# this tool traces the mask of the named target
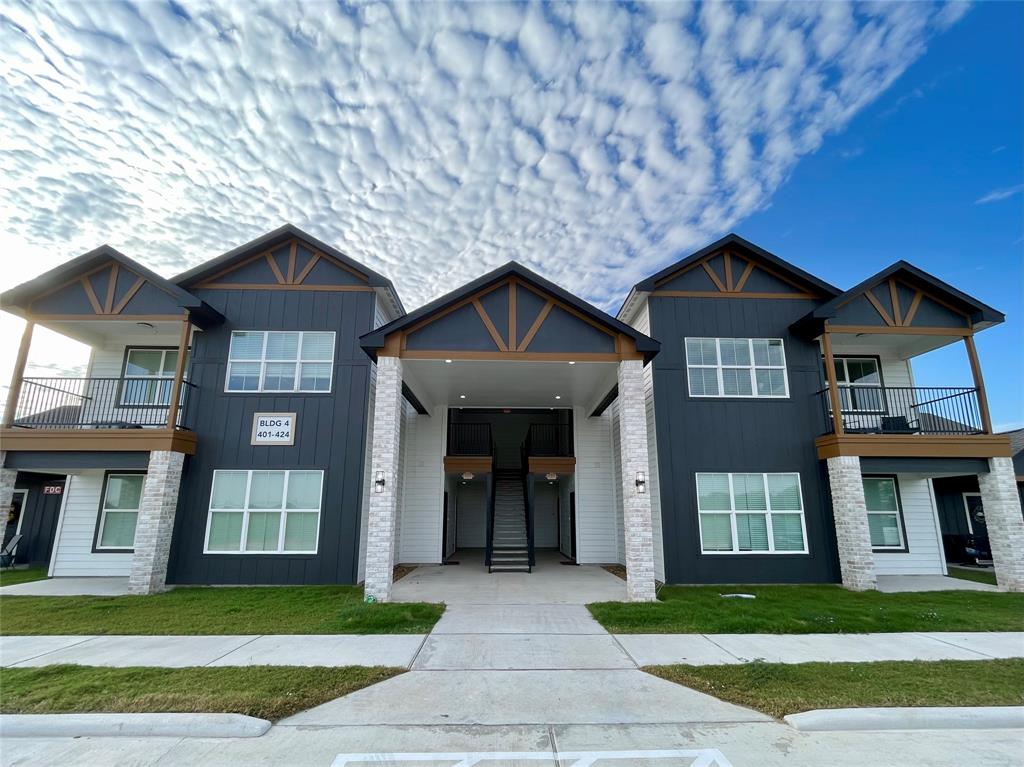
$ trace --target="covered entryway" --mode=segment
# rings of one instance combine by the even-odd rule
[[[628,570],[628,587],[623,593],[604,570],[596,574],[613,592],[640,600],[654,600],[654,561],[651,507],[646,483],[649,470],[643,366],[657,353],[658,343],[516,264],[510,264],[360,339],[362,346],[377,362],[370,474],[373,486],[366,512],[366,593],[384,601],[391,598],[393,565],[438,565],[458,559],[444,569],[476,568],[497,578],[535,577],[540,590],[546,577],[565,577],[574,568],[559,562],[572,557],[577,565],[623,564]],[[435,582],[454,587],[462,576],[450,575]]]

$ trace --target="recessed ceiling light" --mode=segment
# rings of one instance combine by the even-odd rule
[[[555,399],[558,400],[562,399],[561,398],[561,396],[559,395],[555,395]]]
[[[452,363],[452,359],[446,359],[443,361],[447,364],[451,364]]]
[[[466,395],[465,394],[461,394],[459,395],[460,399],[466,399]]]

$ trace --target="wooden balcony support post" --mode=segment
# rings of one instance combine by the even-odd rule
[[[191,330],[190,318],[186,317],[182,323],[182,328],[178,348],[178,356],[169,405],[167,427],[172,430],[176,428],[180,405],[183,382]]]
[[[34,328],[34,321],[28,320],[24,329],[17,355],[6,405],[0,425],[4,428],[9,427],[13,422],[23,383],[24,373]]]
[[[976,389],[983,432],[987,434],[993,433],[991,420],[981,368],[975,344],[972,335],[965,335],[964,342],[968,356]]]
[[[826,376],[830,400],[834,434],[843,436],[844,432],[841,409],[841,403],[835,371],[835,366],[829,330],[826,328],[823,333],[821,339],[825,365]]]

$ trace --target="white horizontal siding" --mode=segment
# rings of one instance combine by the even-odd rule
[[[401,501],[399,563],[439,563],[441,553],[443,493],[444,482],[443,459],[446,411],[445,407],[436,407],[430,416],[409,414],[404,453],[404,478]]]
[[[874,556],[877,575],[908,575],[945,574],[944,556],[933,492],[928,478],[920,475],[900,474],[897,479],[909,552],[903,553],[875,552]]]
[[[98,516],[104,474],[102,470],[80,472],[70,477],[65,488],[66,497],[54,547],[52,576],[129,576],[132,557],[131,553],[93,553],[92,549]]]
[[[610,413],[606,411],[601,417],[588,417],[582,408],[574,408],[576,456],[577,460],[575,482],[577,522],[577,560],[581,563],[613,563],[618,561],[615,499],[613,483],[613,461],[611,447],[612,426]]]

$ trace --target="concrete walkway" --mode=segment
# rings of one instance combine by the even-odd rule
[[[994,585],[941,575],[890,575],[877,577],[877,587],[879,592],[886,593],[948,591],[966,590],[998,592],[998,588]]]
[[[23,596],[122,596],[129,594],[129,579],[125,577],[57,577],[0,587],[0,595]]]

